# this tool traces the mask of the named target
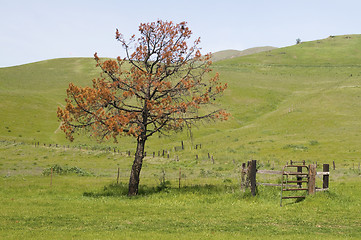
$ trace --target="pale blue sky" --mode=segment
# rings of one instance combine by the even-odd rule
[[[116,28],[127,37],[138,32],[139,23],[155,21],[159,19],[177,22],[186,21],[196,37],[201,36],[201,46],[205,52],[213,52],[229,49],[242,50],[248,48],[260,46],[268,46],[283,47],[295,44],[297,37],[304,41],[308,41],[325,38],[330,35],[359,34],[361,27],[361,0],[301,0],[297,1],[289,0],[209,0],[205,1],[199,0],[174,1],[170,0],[130,0],[126,1],[106,0],[60,0],[56,1],[48,0],[0,0],[0,67],[10,66],[54,58],[69,57],[92,57],[95,51],[102,57],[109,57],[124,56],[123,49],[114,38]]]

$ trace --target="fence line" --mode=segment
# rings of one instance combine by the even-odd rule
[[[57,144],[52,143],[48,144],[44,143],[42,144],[38,141],[30,143],[35,147],[41,147],[39,146],[47,147],[52,148],[50,147],[69,149],[74,149],[92,151],[97,151],[110,152],[127,155],[129,157],[134,156],[132,155],[136,154],[129,150],[122,152],[115,147],[106,147],[98,149],[96,147],[80,146],[74,146]],[[164,149],[156,151],[151,151],[151,155],[147,155],[147,151],[144,152],[144,156],[153,156],[153,158],[155,158],[157,153],[158,153],[158,157],[169,158],[173,157],[171,154],[172,150],[170,149],[173,149],[175,153],[176,152],[185,150],[185,145],[183,141],[181,141],[181,146],[176,146],[172,147],[169,149]],[[196,144],[191,146],[191,150],[192,149],[198,150],[202,148],[202,144]],[[214,165],[215,161],[214,156],[212,155],[208,152],[207,155],[210,160]],[[175,154],[174,156],[177,161],[179,161],[179,157]],[[199,158],[199,154],[196,154],[195,157],[197,159]],[[15,144],[15,139],[14,142]],[[25,144],[27,143],[22,143]]]

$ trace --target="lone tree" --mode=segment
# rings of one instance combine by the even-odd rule
[[[217,119],[226,120],[229,114],[221,109],[213,110],[203,107],[210,104],[226,89],[228,85],[220,83],[218,73],[209,78],[211,54],[202,56],[199,47],[200,39],[191,42],[192,31],[187,27],[186,21],[176,24],[172,22],[158,20],[157,22],[140,24],[139,28],[140,36],[137,40],[134,34],[127,42],[116,29],[116,40],[120,42],[125,49],[126,57],[122,59],[119,57],[115,60],[101,60],[95,52],[94,57],[102,72],[99,78],[93,80],[92,87],[80,87],[70,83],[67,91],[66,106],[58,109],[57,114],[62,123],[61,128],[70,140],[74,140],[73,135],[77,130],[85,130],[101,140],[114,138],[115,142],[119,136],[128,135],[137,138],[137,144],[135,156],[131,170],[128,196],[137,195],[146,142],[149,137],[158,132],[176,131],[192,125],[199,121],[206,119]]]

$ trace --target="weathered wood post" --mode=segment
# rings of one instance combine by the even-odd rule
[[[182,140],[181,143],[182,150],[184,150],[184,144]]]
[[[53,168],[51,166],[51,177],[50,186],[52,186],[53,178]]]
[[[250,186],[252,195],[255,196],[256,194],[256,170],[257,172],[256,165],[257,165],[256,162],[257,162],[256,160],[252,160],[250,163],[249,174]]]
[[[250,186],[250,173],[249,175],[250,171],[250,161],[247,161],[246,165],[245,176],[245,189],[249,188]]]
[[[308,179],[309,177],[308,190],[308,194],[310,195],[315,194],[316,190],[316,176],[317,172],[316,169],[316,165],[314,164],[310,164],[309,167],[309,174]]]
[[[117,184],[119,184],[120,170],[119,166],[118,168],[117,177]]]
[[[299,181],[297,184],[299,188],[302,188],[302,176],[297,176],[297,181]],[[297,167],[297,172],[302,173],[302,167]]]
[[[244,192],[245,188],[245,178],[246,164],[244,163],[242,163],[241,176],[241,190],[243,190]]]
[[[327,174],[328,175],[323,175],[323,189],[325,189],[329,188],[329,175]],[[323,172],[329,172],[329,164],[323,164]]]
[[[179,190],[181,187],[181,168],[179,168]]]
[[[335,170],[336,166],[335,165],[335,161],[333,161],[333,170]]]

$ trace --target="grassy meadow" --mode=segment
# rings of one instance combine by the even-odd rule
[[[175,134],[153,136],[146,144],[147,155],[142,169],[140,195],[134,198],[126,197],[128,179],[135,149],[135,139],[124,137],[116,144],[111,141],[99,143],[82,134],[72,143],[68,142],[60,131],[55,109],[63,104],[69,82],[84,86],[99,74],[94,60],[86,58],[57,59],[0,69],[0,239],[241,239],[361,239],[361,174],[360,170],[361,114],[361,35],[329,36],[329,38],[215,62],[214,69],[229,86],[217,104],[233,114],[228,122],[205,122],[192,130],[192,139],[187,131]],[[318,162],[320,172],[324,163],[331,163],[330,190],[308,197],[303,201],[286,200],[284,208],[279,207],[280,188],[258,186],[258,195],[252,198],[249,192],[240,190],[240,163],[257,158],[260,169],[281,170],[287,161],[306,160],[307,164]],[[257,175],[258,181],[279,182],[280,177]],[[52,177],[48,174],[51,167],[57,168]],[[180,150],[182,140],[186,149]],[[332,162],[337,166],[333,171]],[[318,187],[322,183],[318,177]]]

